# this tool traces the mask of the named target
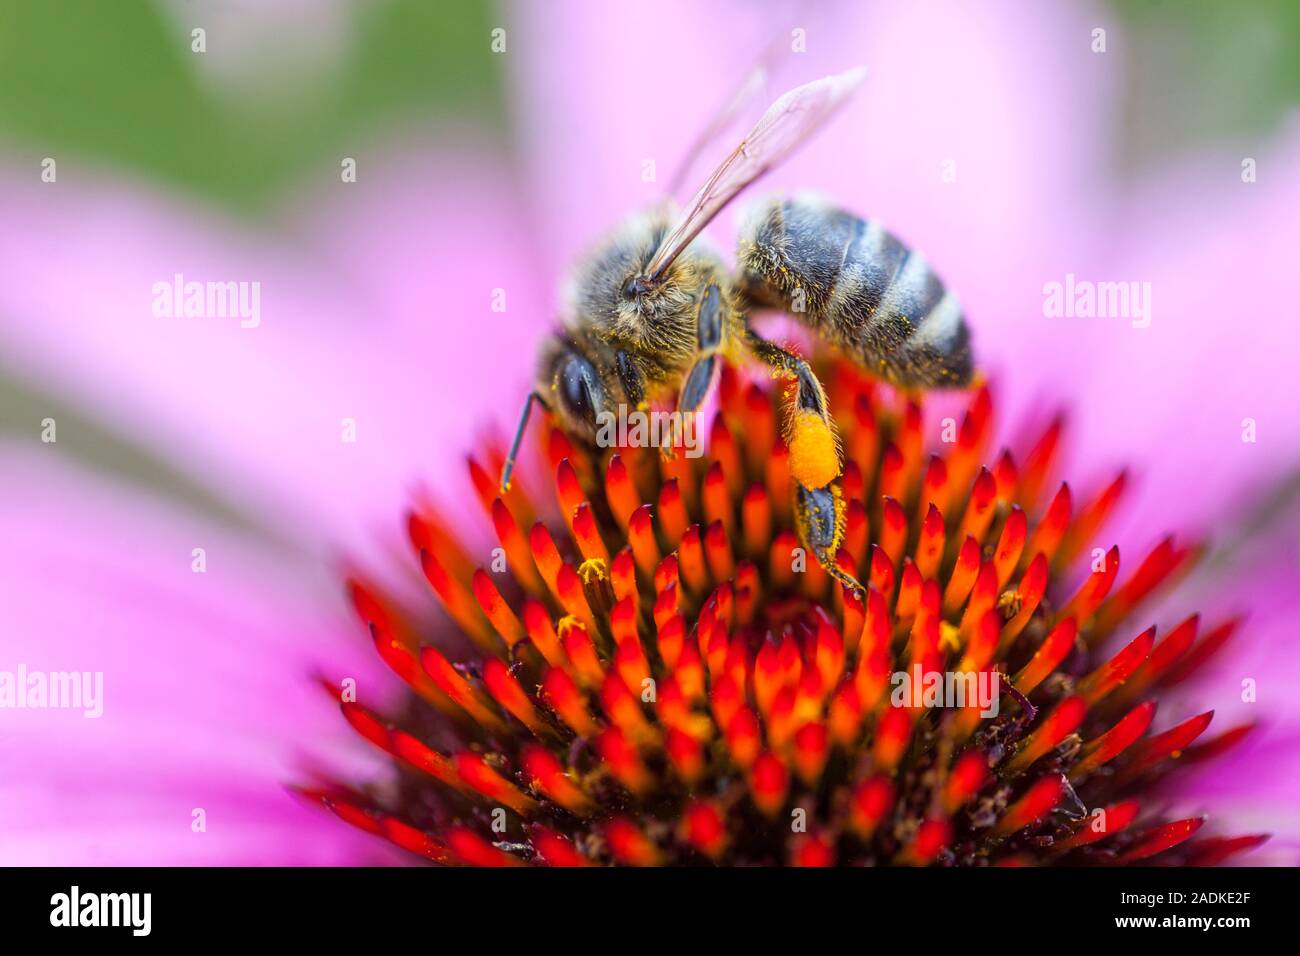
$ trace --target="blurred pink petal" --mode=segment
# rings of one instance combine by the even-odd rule
[[[1300,382],[1293,372],[1300,331],[1284,304],[1300,300],[1300,274],[1294,269],[1294,211],[1300,202],[1300,135],[1292,135],[1261,151],[1258,159],[1268,174],[1252,185],[1240,182],[1239,158],[1219,152],[1191,163],[1117,201],[1107,231],[1115,241],[1096,277],[1150,282],[1153,316],[1149,328],[1135,328],[1125,319],[1037,319],[1054,330],[1055,344],[1045,351],[1077,355],[1060,390],[1076,407],[1073,462],[1093,464],[1140,463],[1127,526],[1137,533],[1160,534],[1172,516],[1190,524],[1189,530],[1214,536],[1225,534],[1224,520],[1251,506],[1255,498],[1300,469]],[[1255,421],[1256,441],[1243,441],[1245,419]],[[1063,260],[1055,278],[1062,279],[1069,264]]]
[[[179,511],[80,474],[58,460],[58,444],[35,451],[2,450],[7,492],[0,501],[0,523],[6,528],[6,548],[0,554],[0,600],[7,612],[1,669],[10,673],[102,672],[102,717],[85,717],[82,710],[0,709],[0,865],[333,864],[389,860],[384,850],[324,812],[302,805],[283,788],[296,769],[322,760],[363,780],[372,756],[339,730],[338,709],[307,675],[318,666],[356,679],[360,688],[383,700],[396,683],[377,663],[342,606],[341,587],[318,568],[297,566]],[[192,571],[192,548],[206,549],[206,573]],[[196,807],[206,814],[206,833],[190,829]]]
[[[534,273],[523,256],[505,182],[488,165],[424,154],[385,174],[380,159],[361,164],[358,183],[331,186],[360,196],[337,200],[340,216],[326,219],[313,212],[306,246],[224,220],[211,212],[119,182],[78,183],[66,169],[57,185],[11,172],[0,176],[0,199],[6,210],[0,254],[11,280],[0,284],[0,343],[13,370],[42,388],[78,401],[129,439],[151,448],[250,513],[307,545],[358,548],[373,537],[375,525],[395,527],[394,506],[413,479],[462,480],[459,454],[485,418],[513,416],[533,358],[518,342],[535,334]],[[156,318],[152,313],[154,283],[171,281],[176,272],[190,280],[261,282],[261,322],[257,328],[241,328],[239,318]],[[490,311],[495,288],[507,289],[508,312]],[[344,419],[355,420],[356,443],[343,442]]]

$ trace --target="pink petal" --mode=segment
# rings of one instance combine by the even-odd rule
[[[102,673],[102,716],[86,717],[83,709],[0,709],[0,862],[7,864],[327,864],[380,862],[393,858],[383,847],[324,811],[305,807],[284,789],[321,761],[360,780],[384,765],[347,731],[337,708],[309,677],[316,667],[357,679],[358,693],[382,707],[396,683],[374,660],[363,630],[345,615],[340,586],[288,557],[258,550],[229,532],[139,496],[95,482],[61,461],[59,445],[4,453],[7,493],[0,502],[7,543],[0,570],[7,627],[0,671]],[[206,573],[192,571],[192,548],[206,549]],[[206,813],[206,832],[191,831],[194,809]]]
[[[1092,278],[1150,282],[1152,319],[1149,328],[1136,328],[1125,318],[1038,319],[1054,329],[1055,351],[1078,357],[1061,385],[1076,398],[1074,449],[1093,466],[1126,461],[1141,463],[1129,512],[1131,534],[1153,536],[1170,529],[1170,518],[1180,518],[1198,532],[1221,537],[1230,521],[1294,472],[1300,433],[1300,386],[1293,369],[1300,332],[1286,305],[1300,298],[1300,276],[1294,268],[1294,211],[1300,201],[1300,135],[1257,151],[1262,174],[1255,184],[1240,182],[1240,158],[1223,152],[1202,157],[1139,188],[1115,209],[1108,230],[1115,245]],[[1246,419],[1254,420],[1255,442],[1245,441]]]
[[[531,342],[545,316],[538,308],[507,181],[483,162],[468,176],[469,162],[423,154],[398,167],[371,153],[361,158],[357,184],[331,183],[337,217],[311,211],[310,228],[286,227],[298,240],[225,221],[211,212],[119,182],[87,182],[64,163],[57,185],[12,172],[0,176],[0,201],[6,209],[0,252],[8,278],[0,284],[0,337],[8,362],[40,388],[81,403],[132,441],[154,449],[258,518],[308,545],[358,548],[380,528],[395,530],[409,482],[418,477],[441,483],[463,480],[460,453],[485,418],[513,417],[529,381]],[[152,313],[154,283],[169,283],[178,271],[193,280],[261,282],[260,326],[242,329],[238,318],[157,318]],[[495,287],[508,290],[508,312],[490,311]],[[356,443],[344,442],[344,419],[355,420]]]

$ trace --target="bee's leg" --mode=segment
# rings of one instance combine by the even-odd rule
[[[537,391],[533,391],[527,396],[509,453],[503,465],[500,481],[500,490],[502,494],[509,490],[518,453],[524,436],[534,403],[540,404],[546,409],[546,402]]]
[[[800,357],[765,339],[746,324],[746,344],[754,355],[778,374],[794,378],[797,386],[795,400],[788,411],[785,425],[786,437],[790,452],[790,467],[792,475],[798,483],[808,489],[824,488],[840,475],[839,451],[828,410],[824,389],[809,365]]]
[[[633,410],[641,411],[646,408],[644,376],[633,355],[625,350],[618,350],[615,359],[615,372],[621,384],[628,402]],[[665,444],[661,449],[661,455],[666,459],[673,458],[673,449]]]
[[[861,584],[839,568],[836,558],[844,530],[845,508],[839,488],[833,483],[840,473],[838,449],[828,412],[825,392],[811,368],[802,358],[764,339],[746,324],[746,345],[756,357],[778,373],[796,379],[796,394],[787,418],[786,431],[792,476],[795,480],[794,511],[797,534],[802,544],[811,551],[818,562],[829,574],[856,594],[863,593]]]
[[[619,350],[616,354],[615,368],[626,397],[633,409],[639,409],[643,407],[645,400],[645,390],[644,377],[630,353],[624,350]]]
[[[721,291],[717,285],[709,284],[701,298],[697,318],[697,351],[694,363],[687,374],[679,395],[678,410],[684,413],[694,413],[703,403],[714,381],[723,340],[725,316]]]
[[[833,577],[861,598],[863,592],[862,585],[850,575],[839,568],[836,557],[844,533],[845,509],[840,489],[832,483],[814,490],[796,482],[794,498],[794,513],[797,533],[802,544],[812,551],[819,564]]]
[[[716,377],[724,335],[725,315],[721,289],[715,284],[709,284],[701,298],[697,315],[697,348],[694,361],[687,373],[679,392],[677,410],[681,415],[684,434],[693,434],[693,417],[709,394]],[[661,450],[664,457],[670,459],[676,455],[673,448],[665,444]]]

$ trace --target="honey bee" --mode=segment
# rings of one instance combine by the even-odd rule
[[[715,382],[720,362],[752,357],[794,385],[783,426],[794,484],[796,529],[802,543],[831,575],[858,592],[862,587],[834,561],[843,532],[844,506],[835,480],[841,475],[840,454],[822,385],[805,359],[761,336],[750,323],[756,309],[784,310],[865,370],[903,388],[964,387],[972,376],[971,338],[960,307],[923,258],[874,223],[807,197],[761,202],[743,218],[735,271],[696,237],[740,191],[784,159],[830,117],[863,79],[861,69],[808,83],[782,95],[716,169],[677,218],[664,206],[629,219],[575,272],[564,326],[542,345],[534,393],[527,400],[500,482],[506,490],[534,401],[550,409],[569,432],[594,443],[601,412],[616,413],[620,405],[638,410],[675,392],[679,411],[690,414],[701,406]]]

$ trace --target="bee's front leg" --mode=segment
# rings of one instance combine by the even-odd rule
[[[685,376],[678,398],[677,409],[683,420],[683,429],[693,428],[693,422],[689,421],[702,405],[712,388],[721,359],[726,323],[726,306],[719,285],[710,283],[700,299],[697,317],[697,348],[692,365]],[[676,454],[673,448],[664,446],[661,450],[665,458],[670,459]]]
[[[641,410],[645,404],[645,379],[632,354],[625,350],[620,349],[616,354],[615,370],[629,405],[634,409]]]
[[[723,341],[725,324],[725,308],[722,292],[717,284],[709,284],[701,298],[697,318],[697,351],[694,362],[687,374],[679,395],[678,410],[686,414],[693,414],[702,405],[714,382]]]

